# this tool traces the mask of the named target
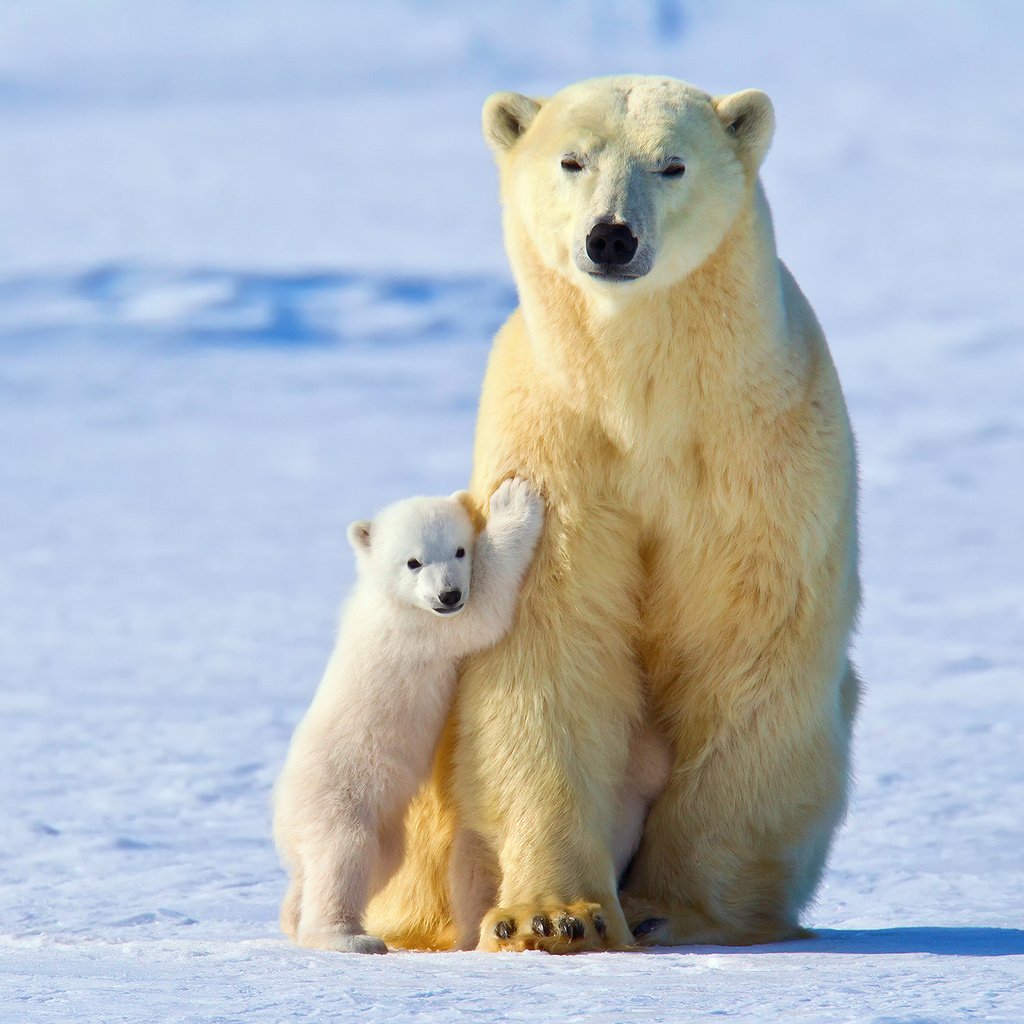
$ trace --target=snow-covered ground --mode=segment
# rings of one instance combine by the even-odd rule
[[[1024,6],[1014,2],[694,3],[376,1],[162,0],[92,4],[47,0],[0,6],[0,1022],[577,1021],[1021,1022],[1024,1017],[1024,310],[1021,196],[1024,192]],[[490,336],[514,301],[501,247],[493,170],[477,129],[481,99],[496,87],[542,92],[581,77],[613,70],[668,71],[718,92],[759,85],[775,99],[780,128],[764,174],[783,252],[823,319],[846,387],[862,455],[865,606],[857,654],[868,688],[857,736],[857,790],[818,902],[807,917],[820,938],[784,947],[574,957],[403,954],[361,959],[296,950],[277,934],[275,909],[284,882],[269,837],[268,792],[329,648],[335,609],[352,576],[344,524],[399,496],[453,490],[467,479],[475,405]]]

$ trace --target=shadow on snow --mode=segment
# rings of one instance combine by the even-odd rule
[[[702,946],[649,950],[656,953],[683,952],[698,954],[791,953],[816,954],[893,955],[923,953],[941,956],[972,957],[1024,956],[1024,930],[988,927],[908,927],[902,928],[867,930],[816,930],[810,939],[760,946],[734,947]]]

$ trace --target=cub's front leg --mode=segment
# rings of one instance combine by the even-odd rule
[[[490,498],[488,520],[474,547],[470,597],[464,611],[454,625],[461,636],[461,655],[488,648],[498,642],[512,626],[523,582],[531,563],[544,523],[544,507],[542,498],[528,481],[519,476],[502,482]]]

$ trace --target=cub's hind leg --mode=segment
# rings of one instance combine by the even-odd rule
[[[345,952],[386,953],[388,948],[383,941],[364,932],[363,919],[377,865],[379,844],[375,822],[347,815],[322,829],[323,833],[303,848],[303,885],[296,941],[300,946]]]

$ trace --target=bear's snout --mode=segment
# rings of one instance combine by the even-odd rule
[[[598,223],[591,230],[586,239],[586,252],[591,261],[597,265],[616,266],[624,266],[630,263],[636,253],[639,242],[628,224]]]

